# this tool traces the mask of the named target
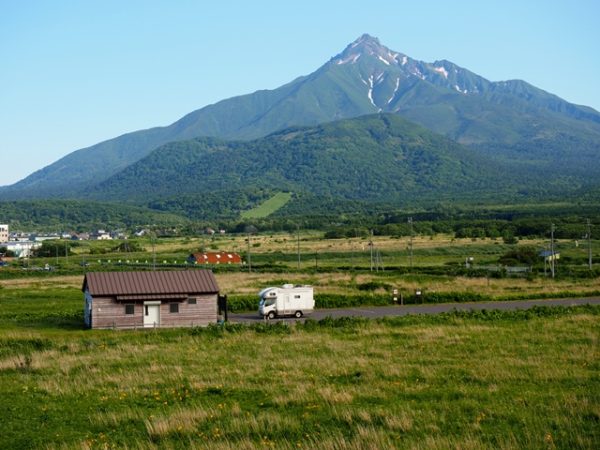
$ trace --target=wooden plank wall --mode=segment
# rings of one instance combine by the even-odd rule
[[[179,302],[179,313],[170,313],[170,301],[164,301],[160,306],[160,327],[179,327],[202,326],[217,322],[217,294],[203,295],[192,297],[198,299],[196,304],[188,304],[187,300]],[[110,298],[94,297],[92,311],[92,328],[144,328],[144,308],[143,302],[136,302],[134,308],[134,315],[125,315],[125,302],[117,302]]]
[[[161,327],[205,326],[211,323],[217,323],[217,294],[206,295],[191,297],[197,299],[197,304],[188,304],[187,301],[179,302],[179,313],[169,313],[170,309],[169,302],[162,303],[160,309],[160,315]]]
[[[92,305],[92,328],[139,328],[143,327],[143,307],[142,303],[135,304],[134,315],[125,315],[125,304],[116,302],[111,298],[94,297]]]

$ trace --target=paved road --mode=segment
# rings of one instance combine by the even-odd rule
[[[574,298],[570,299],[550,299],[540,300],[504,301],[433,304],[396,306],[384,306],[380,307],[372,306],[353,308],[327,309],[315,310],[310,317],[315,320],[319,320],[329,316],[333,317],[358,316],[373,318],[389,316],[402,316],[412,314],[435,314],[452,311],[487,310],[512,310],[527,309],[536,306],[573,306],[587,304],[600,305],[600,298]],[[237,314],[229,313],[229,321],[236,323],[254,323],[264,320],[256,313],[243,313]],[[284,320],[299,320],[292,318],[287,318]]]

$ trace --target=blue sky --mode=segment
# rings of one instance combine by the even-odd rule
[[[0,0],[0,168],[0,185],[11,184],[71,152],[130,131],[169,124],[189,112],[225,98],[276,87],[315,70],[364,32],[378,37],[385,46],[423,61],[449,60],[491,80],[521,79],[574,103],[588,105],[600,111],[600,26],[600,4],[597,0],[441,1],[416,2],[399,0],[372,2],[305,0],[301,2],[265,1],[154,1],[150,0],[26,1]]]

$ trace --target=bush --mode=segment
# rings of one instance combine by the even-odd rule
[[[42,242],[42,246],[32,251],[35,257],[48,257],[63,256],[72,255],[71,247],[77,246],[79,244],[69,241],[48,240]]]
[[[252,311],[258,309],[258,296],[254,295],[248,295],[244,296],[228,296],[227,305],[228,303],[228,311],[233,312]]]
[[[375,281],[371,281],[369,282],[368,282],[357,285],[358,290],[365,291],[374,291],[378,289],[388,289],[388,290],[392,289],[392,286],[386,283]]]
[[[6,247],[0,247],[0,256],[10,257],[14,257],[15,255],[14,251],[6,249],[8,248]]]
[[[456,303],[490,301],[494,299],[488,295],[470,292],[430,292],[424,291],[421,297],[417,297],[416,295],[412,295],[405,298],[405,303],[411,304],[412,303],[420,303],[422,302],[427,304],[436,303]]]
[[[499,263],[505,265],[515,265],[521,263],[521,264],[532,265],[536,263],[539,258],[537,249],[531,246],[522,246],[510,250],[499,258]]]
[[[126,253],[133,252],[142,252],[146,250],[137,242],[135,241],[125,241],[112,248],[111,251],[116,252],[122,252]]]

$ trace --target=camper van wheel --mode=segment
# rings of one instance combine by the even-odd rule
[[[296,311],[294,315],[297,318],[301,318],[302,316],[302,312],[300,311]]]
[[[274,319],[275,317],[275,313],[272,311],[270,311],[267,316],[269,320],[270,319]]]

